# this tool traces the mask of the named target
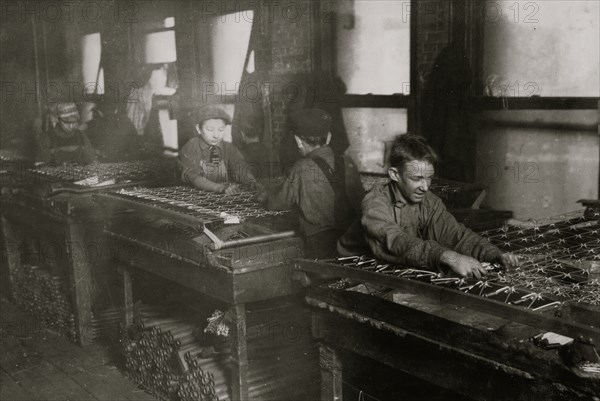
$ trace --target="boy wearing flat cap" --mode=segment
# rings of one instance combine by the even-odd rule
[[[60,164],[69,162],[73,163],[86,164],[96,161],[95,152],[86,134],[79,129],[80,125],[80,116],[76,105],[72,102],[63,102],[52,105],[49,109],[49,114],[51,126],[46,136],[40,145],[40,157],[41,161],[49,161]]]
[[[218,105],[208,105],[200,109],[195,128],[198,135],[187,142],[180,152],[180,162],[182,169],[182,180],[202,190],[227,194],[233,194],[239,191],[238,184],[242,184],[252,189],[261,189],[255,178],[252,174],[249,166],[237,148],[233,144],[222,141],[225,128],[231,123],[230,116]]]
[[[292,112],[289,118],[292,133],[302,157],[292,167],[280,187],[268,194],[267,205],[270,210],[282,210],[295,208],[299,211],[300,228],[305,238],[306,254],[307,258],[324,258],[332,256],[335,252],[337,239],[344,233],[360,211],[360,203],[364,195],[364,189],[355,165],[348,157],[335,155],[333,151],[328,145],[331,139],[331,118],[325,111],[318,109],[305,109]]]

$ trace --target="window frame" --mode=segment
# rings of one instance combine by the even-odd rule
[[[341,96],[341,108],[376,108],[407,109],[407,131],[414,133],[419,132],[417,113],[417,102],[419,89],[417,83],[417,29],[418,13],[417,0],[410,0],[410,26],[409,30],[410,34],[409,65],[410,70],[409,79],[410,92],[408,95],[402,94],[381,95],[373,94],[345,94]],[[316,67],[312,70],[329,73],[333,76],[337,74],[336,55],[338,50],[336,46],[337,41],[335,25],[338,19],[334,10],[322,17],[319,24],[315,24],[315,32],[316,40],[314,56]]]

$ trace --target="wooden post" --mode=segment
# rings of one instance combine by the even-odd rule
[[[248,395],[249,391],[248,384],[248,362],[247,353],[246,330],[246,323],[245,304],[236,304],[231,307],[234,317],[234,324],[232,336],[232,375],[232,401],[245,401],[249,399]]]
[[[340,357],[335,349],[321,342],[319,347],[320,355],[321,381],[321,401],[343,401],[342,388],[342,369],[343,365]]]
[[[123,318],[124,328],[127,328],[133,325],[134,319],[133,302],[132,285],[131,274],[129,270],[125,267],[120,267],[118,270],[121,276],[124,305],[124,314]]]
[[[83,346],[91,343],[92,318],[91,313],[92,293],[93,287],[90,264],[86,254],[85,229],[85,224],[79,223],[68,222],[65,244],[68,258],[68,271],[73,311],[75,316],[77,343]]]
[[[7,275],[4,280],[7,286],[8,294],[13,302],[16,301],[14,290],[13,280],[15,272],[20,269],[21,257],[19,248],[21,244],[21,238],[13,228],[10,222],[3,216],[1,217],[2,231],[2,244],[3,248],[2,251],[6,260],[7,267],[5,272]]]

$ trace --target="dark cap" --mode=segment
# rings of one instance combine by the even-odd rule
[[[210,105],[202,106],[198,111],[196,121],[197,124],[202,124],[205,120],[214,119],[219,119],[223,120],[227,124],[231,124],[231,118],[227,112],[226,112],[220,105]]]
[[[290,126],[292,133],[301,137],[325,137],[330,131],[332,118],[328,113],[320,109],[312,108],[314,109],[305,109],[293,111],[289,114]]]
[[[59,103],[56,106],[56,113],[58,118],[63,121],[67,123],[78,122],[80,118],[79,112],[75,103],[69,102]]]

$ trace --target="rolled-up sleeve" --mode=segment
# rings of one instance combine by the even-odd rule
[[[279,186],[274,190],[269,193],[267,204],[268,209],[273,210],[288,210],[299,204],[299,199],[301,191],[301,169],[298,165],[294,165],[280,186]]]
[[[448,212],[444,204],[438,197],[431,205],[430,222],[427,224],[428,236],[439,241],[442,245],[454,250],[461,254],[468,255],[483,262],[494,262],[502,253],[498,248],[489,243],[489,241],[458,222],[452,214]]]
[[[411,232],[412,228],[403,225],[402,221],[396,222],[393,213],[393,207],[388,199],[372,190],[365,198],[362,204],[362,224],[364,228],[367,241],[375,256],[386,261],[403,264],[407,266],[433,270],[439,266],[441,254],[447,249],[434,240],[424,240],[417,237]]]
[[[195,146],[194,141],[190,141],[180,150],[179,163],[181,171],[181,178],[183,182],[193,184],[198,177],[204,176],[204,172],[200,166],[199,168],[198,162],[201,158],[200,150],[198,146]]]

